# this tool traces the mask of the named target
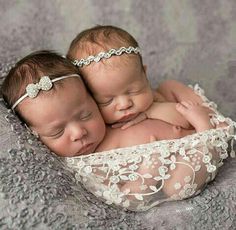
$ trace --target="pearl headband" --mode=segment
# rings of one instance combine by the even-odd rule
[[[81,77],[77,74],[72,74],[70,75],[63,76],[56,78],[55,78],[51,80],[48,76],[44,76],[40,78],[39,82],[34,84],[35,83],[31,83],[26,86],[26,93],[22,96],[15,102],[11,108],[13,110],[14,110],[16,106],[26,98],[26,97],[33,98],[37,97],[37,96],[40,91],[41,90],[45,91],[49,91],[52,87],[54,82],[65,79],[71,77]]]
[[[119,49],[115,49],[113,48],[106,52],[101,52],[94,56],[93,55],[86,57],[88,58],[77,60],[75,60],[72,62],[75,66],[80,67],[86,66],[90,64],[92,62],[98,62],[102,59],[109,59],[112,55],[118,56],[122,55],[124,53],[128,54],[133,53],[137,54],[142,52],[141,51],[139,47],[135,47],[129,46],[131,47],[120,47]]]

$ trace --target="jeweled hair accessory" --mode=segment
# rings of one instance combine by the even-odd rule
[[[75,60],[72,62],[75,66],[80,67],[87,66],[92,62],[98,62],[102,59],[109,59],[112,55],[118,56],[122,55],[124,53],[128,54],[133,53],[137,54],[142,52],[141,51],[139,47],[134,47],[131,46],[127,47],[120,47],[119,49],[115,49],[113,48],[106,52],[101,52],[94,56],[93,55],[86,57],[88,58],[77,60]]]
[[[11,108],[13,111],[15,107],[27,97],[32,98],[38,97],[37,96],[40,91],[41,90],[45,91],[49,91],[52,87],[54,82],[65,79],[71,77],[81,77],[77,74],[72,74],[70,75],[63,76],[56,78],[55,78],[51,80],[49,77],[50,76],[45,76],[41,77],[38,83],[31,83],[26,86],[26,93],[22,96],[15,102]]]

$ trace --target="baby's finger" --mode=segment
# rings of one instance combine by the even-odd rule
[[[199,103],[195,101],[189,100],[187,100],[187,102],[188,104],[193,106],[194,105],[199,105]]]
[[[128,128],[136,124],[134,121],[131,121],[126,123],[122,126],[121,127],[122,131],[123,130]]]
[[[187,108],[189,108],[189,107],[191,104],[190,105],[188,101],[181,101],[180,104]]]
[[[118,128],[122,127],[125,123],[121,122],[120,123],[116,123],[111,125],[112,128]]]
[[[121,128],[121,129],[125,129],[138,123],[139,123],[144,120],[148,118],[147,117],[146,114],[142,113],[139,115],[138,115],[135,119],[128,122],[124,124]]]
[[[138,123],[146,119],[147,119],[147,115],[145,113],[141,113],[141,114],[133,120],[137,123]]]
[[[213,110],[212,111],[209,107],[201,106],[204,111],[210,115],[211,114],[215,114]]]

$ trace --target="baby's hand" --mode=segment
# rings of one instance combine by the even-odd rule
[[[176,108],[188,121],[196,130],[196,131],[200,132],[205,130],[213,128],[213,127],[210,122],[210,113],[212,113],[212,111],[208,108],[191,101],[182,101],[182,102],[177,104],[176,107]]]
[[[138,123],[139,123],[144,120],[148,118],[147,117],[145,113],[140,113],[139,115],[132,120],[131,120],[127,122],[123,122],[117,123],[111,126],[113,128],[121,128],[123,130],[128,128]]]

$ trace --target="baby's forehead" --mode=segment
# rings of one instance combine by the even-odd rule
[[[58,94],[62,94],[65,95],[69,94],[72,96],[80,98],[84,98],[85,96],[85,95],[89,94],[88,90],[83,81],[82,78],[67,78],[69,79],[64,79],[61,81],[56,82],[53,87],[53,90],[50,90],[49,92],[51,91],[51,95],[54,95],[56,98]]]
[[[55,88],[63,88],[65,90],[69,90],[71,87],[76,85],[77,87],[86,88],[84,84],[83,80],[81,76],[77,77],[73,77],[64,79],[60,81],[55,82],[54,85]]]

